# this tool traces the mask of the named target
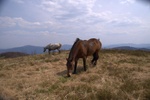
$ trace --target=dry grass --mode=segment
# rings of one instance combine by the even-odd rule
[[[100,53],[100,58],[96,67],[91,66],[90,62],[91,56],[87,60],[88,70],[84,73],[82,65],[82,60],[80,60],[77,69],[77,75],[73,75],[70,79],[66,77],[66,59],[68,56],[69,51],[65,51],[60,54],[49,55],[47,54],[29,56],[16,58],[12,58],[8,59],[0,58],[0,100],[59,100],[149,100],[150,98],[150,52],[138,51],[130,51],[108,50],[102,50]]]

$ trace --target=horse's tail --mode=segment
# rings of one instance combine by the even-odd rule
[[[98,41],[100,46],[100,50],[102,48],[102,44],[99,38],[97,39]]]
[[[61,48],[62,44],[60,42],[59,44],[59,48]]]

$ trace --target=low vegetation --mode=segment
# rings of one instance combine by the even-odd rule
[[[28,56],[29,54],[18,52],[4,52],[6,53],[1,53],[0,55],[1,59],[2,57],[5,58],[14,58],[24,56]]]
[[[59,54],[55,53],[50,55],[47,54],[33,55],[23,57],[11,58],[6,59],[2,57],[0,59],[0,100],[149,100],[150,98],[150,52],[141,51],[113,50],[102,50],[99,55],[100,55],[100,59],[99,59],[97,64],[94,68],[90,63],[91,57],[88,57],[87,64],[88,70],[84,73],[82,65],[82,60],[80,60],[77,69],[77,75],[72,75],[69,79],[66,74],[66,59],[68,56],[69,51],[64,51]]]

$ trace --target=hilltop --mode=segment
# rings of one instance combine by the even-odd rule
[[[39,46],[26,45],[26,46],[17,47],[6,49],[0,49],[0,53],[9,52],[20,52],[28,54],[43,54],[43,47]],[[70,50],[71,46],[71,45],[64,44],[66,45],[62,45],[61,50]]]
[[[69,51],[64,51],[59,54],[55,53],[50,55],[46,54],[40,54],[14,58],[4,59],[6,58],[0,58],[0,99],[5,100],[45,100],[43,99],[50,100],[80,100],[78,99],[87,100],[150,100],[150,61],[150,52],[135,50],[137,51],[121,50],[103,50],[99,53],[100,57],[97,63],[97,66],[93,67],[90,63],[91,57],[88,57],[87,62],[87,66],[88,68],[86,72],[83,71],[82,62],[82,58],[79,62],[77,69],[77,75],[72,75],[69,79],[66,74],[66,59],[68,56]]]
[[[6,53],[2,53],[1,52],[0,57],[9,58],[15,58],[18,57],[26,56],[30,55],[25,53],[19,52],[4,52]]]
[[[26,45],[26,46],[17,47],[6,49],[0,49],[0,53],[9,52],[20,52],[28,54],[43,54],[43,47],[39,46]],[[103,48],[109,49],[113,49],[128,50],[137,50],[150,51],[150,44],[117,44],[115,45],[103,46]],[[69,49],[73,46],[68,44],[63,44],[61,48],[61,50],[71,50]]]

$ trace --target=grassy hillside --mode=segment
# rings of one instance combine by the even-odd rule
[[[150,100],[150,52],[138,51],[130,51],[108,50],[102,50],[100,53],[100,58],[98,62],[96,67],[93,67],[90,63],[91,57],[88,58],[87,61],[88,70],[84,73],[82,65],[82,60],[80,60],[77,69],[77,75],[73,75],[70,79],[66,77],[66,59],[68,56],[69,51],[65,51],[60,54],[56,53],[52,55],[45,54],[28,56],[15,58],[7,58],[9,59],[0,58],[0,100],[59,100],[116,100]]]
[[[6,53],[1,53],[0,56],[0,58],[14,58],[23,56],[27,56],[30,55],[25,53],[19,52],[4,52]]]

